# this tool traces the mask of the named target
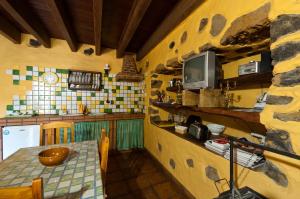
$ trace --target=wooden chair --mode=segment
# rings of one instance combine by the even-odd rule
[[[37,178],[32,181],[32,185],[31,186],[21,187],[15,187],[1,188],[0,191],[0,199],[42,199],[44,198],[43,193],[43,179],[41,178]]]
[[[103,186],[103,191],[105,196],[106,196],[105,191],[106,185],[105,187],[106,183],[106,179],[107,167],[108,159],[109,143],[109,138],[106,136],[105,135],[104,141],[101,147],[101,160],[100,165],[102,178]]]
[[[101,156],[102,147],[105,141],[105,137],[107,136],[105,128],[102,128],[101,131],[101,137],[98,142],[98,147],[100,158],[101,161],[101,158],[102,154]]]
[[[41,147],[43,145],[55,144],[59,144],[60,142],[60,129],[63,128],[63,143],[67,143],[68,139],[68,128],[72,129],[71,130],[71,142],[74,142],[75,133],[74,132],[74,123],[72,122],[50,122],[52,123],[42,124],[40,126],[40,143]]]

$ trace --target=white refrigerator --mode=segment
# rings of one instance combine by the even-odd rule
[[[18,149],[23,148],[30,147],[39,146],[40,129],[40,125],[29,125],[25,126],[14,126],[4,127],[2,132],[3,136],[3,160],[5,159],[18,150]]]

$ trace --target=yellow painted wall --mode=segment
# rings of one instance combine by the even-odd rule
[[[169,59],[178,56],[179,58],[183,55],[193,50],[198,53],[198,48],[208,42],[215,46],[220,46],[219,42],[225,31],[229,26],[233,20],[242,15],[248,13],[269,2],[272,6],[269,14],[271,19],[275,19],[279,15],[285,13],[299,13],[300,9],[300,4],[298,0],[280,1],[282,0],[254,0],[250,1],[244,0],[207,0],[201,6],[176,28],[148,54],[140,61],[139,66],[145,69],[146,73],[147,96],[145,102],[149,107],[151,73],[159,63],[164,63]],[[151,124],[149,115],[147,113],[145,121],[145,146],[165,167],[169,171],[198,199],[206,199],[216,197],[218,193],[214,186],[213,182],[205,176],[205,167],[209,165],[215,167],[218,171],[220,177],[229,179],[229,162],[223,158],[207,151],[191,143],[165,131]],[[280,199],[284,198],[293,199],[299,198],[300,194],[299,186],[300,182],[299,161],[295,161],[266,153],[267,157],[282,171],[286,174],[289,181],[288,188],[281,187],[263,173],[254,172],[244,168],[238,167],[236,176],[239,176],[238,187],[248,186],[261,193],[269,198]],[[203,116],[204,122],[217,122],[231,126],[227,128],[225,133],[230,134],[249,137],[249,127],[239,120],[227,119],[222,117],[212,116]],[[274,107],[267,107],[262,116],[262,122],[268,126],[276,126],[284,125],[284,129],[290,126],[288,130],[298,131],[298,135],[291,135],[295,151],[299,152],[299,133],[300,125],[293,122],[286,123],[270,120],[271,115],[274,111]],[[254,105],[257,95],[269,89],[266,88],[258,89],[235,91],[235,95],[240,95],[242,99],[239,103],[235,103],[236,106],[251,107]],[[218,13],[224,15],[227,19],[227,23],[223,31],[217,37],[213,37],[209,34],[212,16]],[[237,75],[237,64],[250,61],[246,59],[230,63],[223,66],[225,77],[232,77]],[[205,29],[200,33],[198,33],[198,27],[200,19],[208,16],[209,22]],[[281,72],[293,68],[291,65],[287,66],[283,63],[275,67],[274,72]],[[184,44],[180,44],[180,37],[185,30],[188,34],[187,40]],[[186,164],[186,159],[194,159],[194,168],[189,168]],[[175,159],[176,167],[174,170],[170,167],[169,162],[170,158]],[[297,96],[295,89],[284,89],[287,94],[292,94]],[[177,43],[172,51],[167,47],[172,40]],[[295,106],[300,106],[299,101],[292,103],[290,108],[295,110]],[[168,114],[160,109],[162,119],[166,119]],[[161,75],[157,78],[166,81],[169,79]],[[162,152],[158,151],[158,143],[162,144]],[[275,89],[271,87],[271,92],[280,92],[280,89]],[[147,62],[149,62],[149,68],[144,68]],[[294,37],[300,38],[298,33]],[[164,82],[163,90],[167,84]],[[178,50],[177,54],[174,49]],[[299,56],[295,59],[299,60]]]
[[[14,44],[2,36],[0,34],[0,80],[1,84],[0,91],[1,89],[0,102],[0,117],[5,117],[6,105],[11,103],[12,96],[17,94],[23,96],[27,90],[31,90],[32,84],[30,81],[24,81],[18,86],[12,86],[12,75],[6,75],[6,69],[19,69],[22,71],[26,71],[26,66],[52,67],[62,69],[74,69],[94,71],[98,71],[103,72],[104,64],[109,64],[111,68],[111,73],[117,74],[121,70],[122,64],[122,59],[116,59],[116,50],[108,49],[103,49],[101,56],[94,56],[96,55],[87,56],[83,54],[83,50],[94,46],[82,44],[77,52],[72,52],[65,40],[52,39],[52,48],[49,49],[42,46],[38,48],[28,47],[29,40],[31,37],[30,35],[22,34],[22,44]]]

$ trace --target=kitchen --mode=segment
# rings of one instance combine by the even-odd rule
[[[36,178],[40,179],[40,198],[216,198],[245,197],[250,194],[255,198],[298,198],[299,192],[296,188],[299,183],[299,110],[297,90],[299,83],[298,55],[299,5],[296,0],[284,2],[278,0],[232,1],[159,1],[155,0],[129,1],[113,1],[91,0],[87,1],[27,0],[23,2],[4,0],[0,4],[1,8],[0,61],[0,134],[0,198],[19,198],[1,194],[28,187],[32,190]],[[54,150],[59,147],[68,151],[67,158],[57,165],[47,166],[42,161],[46,149]],[[49,132],[47,127],[57,129]],[[82,178],[80,183],[74,176]]]

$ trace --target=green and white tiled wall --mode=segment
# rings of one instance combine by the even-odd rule
[[[137,83],[127,82],[117,82],[115,79],[115,74],[109,74],[109,76],[103,78],[104,89],[100,91],[75,91],[69,90],[67,81],[68,77],[68,70],[64,69],[48,68],[44,68],[42,69],[37,66],[27,66],[25,71],[14,69],[10,69],[6,70],[6,74],[12,76],[12,84],[15,86],[20,86],[23,81],[32,81],[32,90],[26,91],[26,96],[14,94],[11,104],[8,104],[6,108],[7,115],[17,112],[32,114],[35,111],[40,114],[58,114],[60,110],[65,110],[72,114],[78,113],[78,104],[86,104],[90,112],[95,113],[99,113],[104,112],[108,113],[129,112],[131,113],[136,112],[144,112],[144,82]],[[46,72],[51,72],[57,73],[59,80],[55,85],[49,85],[44,83],[42,75]],[[106,103],[107,97],[108,97],[111,103]]]

